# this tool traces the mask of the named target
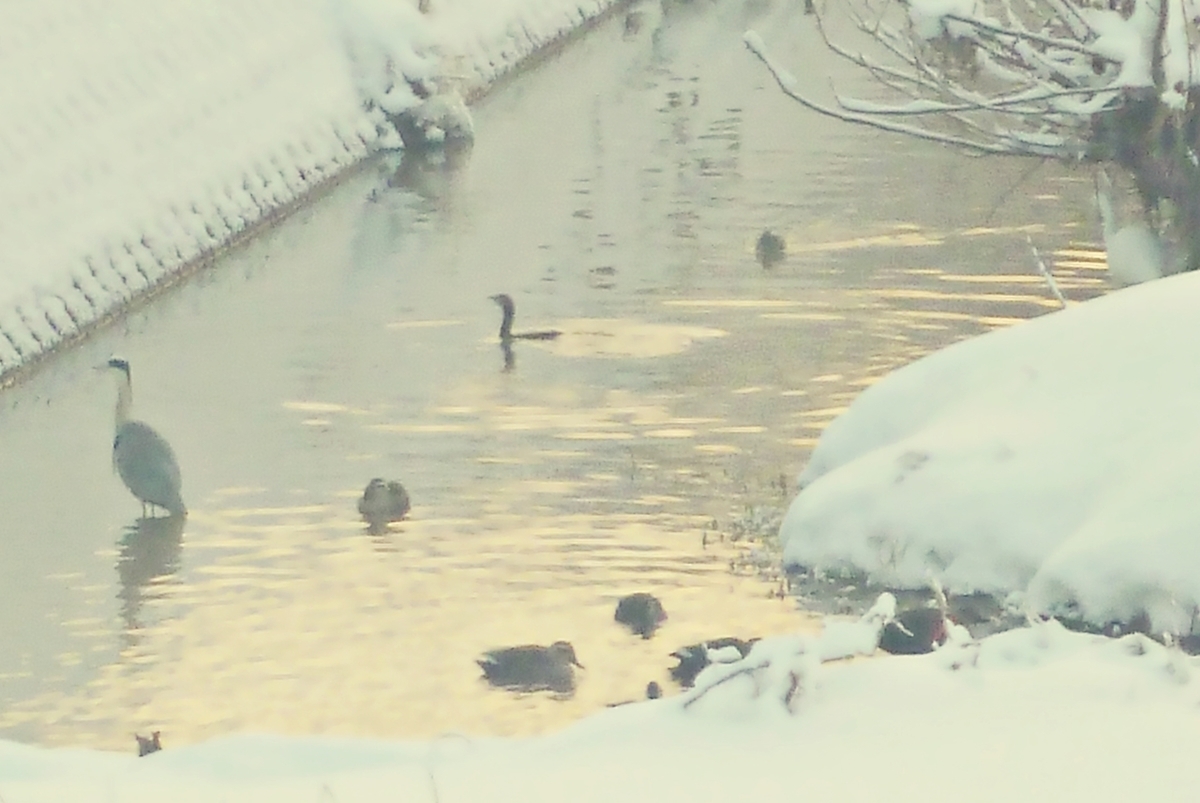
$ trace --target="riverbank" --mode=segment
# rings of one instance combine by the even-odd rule
[[[214,255],[294,210],[382,145],[396,145],[379,100],[388,93],[392,111],[418,103],[407,82],[414,79],[447,94],[472,99],[530,59],[620,4],[614,0],[435,0],[423,14],[415,4],[364,0],[328,5],[317,0],[162,4],[128,0],[115,7],[81,3],[14,7],[3,12],[0,63],[10,78],[0,96],[0,203],[8,210],[0,226],[0,381],[11,383],[34,363],[210,263]]]

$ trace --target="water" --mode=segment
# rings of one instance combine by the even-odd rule
[[[0,612],[0,737],[132,750],[131,731],[161,729],[168,747],[242,729],[422,738],[448,732],[515,735],[554,728],[665,679],[672,649],[707,637],[762,635],[813,626],[786,598],[759,537],[791,497],[790,484],[823,427],[866,386],[894,367],[949,343],[1055,309],[1029,257],[1028,237],[1052,259],[1065,294],[1076,301],[1104,292],[1085,175],[1022,162],[975,159],[815,117],[782,97],[739,41],[742,29],[756,26],[816,92],[831,73],[842,90],[872,90],[823,51],[798,1],[701,0],[635,6],[641,27],[618,17],[504,87],[478,108],[475,151],[444,162],[376,162],[270,232],[0,396],[0,574],[8,603]],[[183,531],[145,520],[109,466],[114,386],[95,366],[116,351],[132,362],[136,412],[170,439],[181,461],[190,516]],[[489,647],[570,639],[586,667],[572,700],[494,691],[482,684],[473,658]],[[411,519],[376,537],[356,517],[354,502],[371,476],[401,479],[414,499]],[[639,640],[610,621],[619,595],[640,590],[659,594],[671,618],[653,640]],[[558,341],[516,343],[511,371],[496,340],[498,291],[516,298],[518,329],[552,326],[566,332]],[[754,240],[765,226],[786,236],[788,258],[767,271],[754,260]]]

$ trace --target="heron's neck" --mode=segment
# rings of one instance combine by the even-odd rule
[[[131,382],[127,376],[122,376],[118,378],[118,395],[115,410],[115,427],[119,429],[121,425],[125,423],[129,420],[132,401],[132,397]]]
[[[508,340],[512,338],[512,327],[514,316],[514,309],[511,307],[505,307],[503,310],[503,318],[500,330],[500,340]]]

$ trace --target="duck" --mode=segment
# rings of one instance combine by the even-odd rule
[[[912,655],[929,653],[946,642],[949,634],[947,620],[942,607],[920,607],[901,612],[892,620],[886,623],[881,633],[879,648],[888,653],[898,655]]]
[[[669,670],[670,677],[684,688],[690,688],[701,671],[711,663],[710,652],[733,648],[744,658],[759,638],[745,640],[734,637],[723,637],[683,647],[670,654],[678,660],[677,665]]]
[[[379,529],[391,522],[399,521],[405,518],[411,507],[409,495],[401,483],[397,481],[386,481],[381,478],[373,478],[366,487],[357,505],[358,512],[373,529]]]
[[[518,691],[549,691],[561,694],[571,694],[575,688],[574,667],[585,668],[578,660],[573,646],[567,641],[557,641],[548,646],[536,645],[525,645],[489,650],[476,660],[490,685]]]
[[[768,229],[764,229],[757,241],[755,250],[757,259],[764,268],[771,267],[784,259],[786,248],[785,239]]]
[[[515,313],[515,306],[511,297],[506,294],[498,294],[489,297],[502,309],[503,316],[499,333],[499,337],[502,344],[518,339],[527,340],[551,340],[559,337],[563,333],[558,330],[546,330],[515,333],[511,330]]]
[[[187,510],[181,495],[181,472],[175,455],[168,441],[148,424],[131,418],[132,396],[131,369],[128,361],[119,357],[112,357],[105,366],[115,372],[118,385],[113,446],[113,466],[130,492],[142,503],[143,517],[160,507],[172,516],[186,516]]]
[[[150,737],[144,737],[139,734],[134,733],[137,744],[139,757],[144,757],[153,753],[160,751],[162,748],[159,731],[153,731]]]
[[[621,598],[618,602],[614,616],[616,622],[626,625],[634,634],[639,635],[644,639],[649,639],[663,622],[667,620],[668,616],[660,600],[650,593],[637,592]]]

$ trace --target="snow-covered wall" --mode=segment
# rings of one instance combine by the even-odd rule
[[[53,348],[285,207],[389,139],[382,124],[381,101],[395,110],[417,102],[404,79],[416,79],[470,97],[541,46],[569,32],[620,0],[431,0],[427,14],[417,11],[417,0],[72,0],[17,0],[0,8],[0,240],[0,376]]]

